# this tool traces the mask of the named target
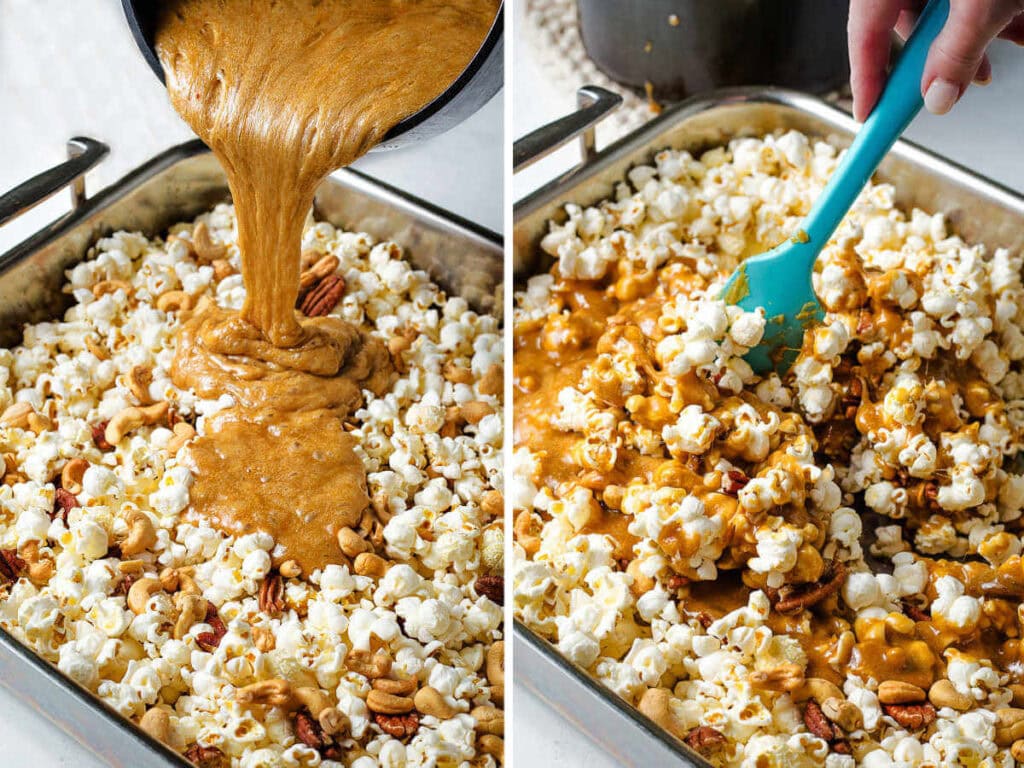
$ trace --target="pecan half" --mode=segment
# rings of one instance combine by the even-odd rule
[[[909,730],[915,730],[928,727],[937,718],[937,713],[933,705],[929,703],[919,704],[896,704],[882,705],[883,711],[900,725]]]
[[[804,722],[809,731],[818,737],[826,741],[830,741],[835,738],[835,729],[823,712],[820,706],[813,699],[809,699],[806,703],[804,714]]]
[[[322,729],[317,721],[307,711],[299,711],[295,717],[295,724],[296,738],[304,744],[316,750],[321,750],[326,744]]]
[[[737,496],[740,490],[748,484],[750,478],[740,470],[730,469],[723,480],[721,488],[722,492],[731,496]]]
[[[783,614],[798,613],[817,604],[837,591],[841,586],[846,577],[847,569],[842,563],[833,561],[826,570],[826,574],[820,581],[779,591],[779,600],[773,605],[776,611]]]
[[[902,610],[905,615],[915,621],[924,621],[926,622],[931,620],[930,614],[925,610],[904,598],[901,601]]]
[[[718,730],[709,726],[698,726],[689,732],[684,740],[687,745],[699,752],[706,755],[711,753],[724,746],[727,742],[726,737]]]
[[[212,627],[212,631],[200,633],[196,635],[196,642],[199,647],[208,652],[212,652],[218,647],[220,642],[227,632],[226,626],[220,617],[215,606],[208,602],[206,615],[204,622]]]
[[[283,612],[285,606],[284,597],[284,584],[280,573],[272,570],[266,577],[260,587],[258,599],[260,610],[273,617]]]
[[[185,751],[184,757],[199,768],[227,768],[230,764],[229,759],[218,749],[214,747],[203,747],[193,742]]]
[[[393,737],[399,739],[404,739],[410,737],[418,730],[419,724],[419,715],[415,712],[411,712],[407,714],[390,715],[379,713],[374,713],[374,719],[376,723],[384,732]]]
[[[26,570],[27,565],[23,559],[17,555],[17,549],[0,549],[0,579],[11,581],[17,581]]]
[[[478,595],[485,596],[500,606],[504,604],[504,577],[500,575],[492,575],[488,574],[478,578],[475,584],[475,588]]]
[[[59,517],[62,521],[66,523],[68,514],[71,509],[79,506],[76,496],[63,488],[57,488],[55,492],[54,503],[50,518],[53,520]]]
[[[340,300],[344,292],[345,286],[344,280],[340,276],[332,274],[325,277],[313,286],[301,301],[299,308],[302,313],[309,317],[326,316],[331,312]]]

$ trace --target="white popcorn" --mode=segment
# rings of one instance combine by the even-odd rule
[[[681,413],[677,422],[673,425],[666,426],[663,431],[663,438],[671,450],[678,452],[699,454],[707,451],[714,439],[720,423],[716,418],[703,412],[699,405],[691,405],[685,407]]]
[[[52,559],[54,573],[36,583],[24,577],[0,587],[0,626],[126,717],[137,719],[153,705],[171,711],[172,746],[182,752],[193,742],[218,747],[235,766],[341,766],[296,740],[294,721],[277,708],[252,713],[235,700],[236,689],[274,676],[280,663],[331,698],[350,723],[344,746],[347,761],[399,768],[475,760],[474,706],[491,702],[484,661],[488,647],[502,636],[502,610],[474,589],[481,572],[480,537],[495,515],[480,508],[485,492],[503,489],[501,397],[476,391],[490,367],[502,363],[503,340],[497,317],[475,313],[463,298],[448,298],[402,258],[399,247],[311,222],[304,246],[338,254],[348,289],[336,312],[386,340],[411,329],[418,338],[396,383],[383,397],[364,392],[366,402],[351,419],[371,495],[386,499],[384,540],[375,551],[392,561],[384,579],[356,575],[339,563],[285,582],[285,610],[272,617],[260,608],[260,588],[287,553],[264,531],[230,537],[188,511],[193,473],[164,452],[174,433],[163,424],[135,431],[112,450],[100,451],[92,434],[97,425],[138,402],[127,386],[127,372],[139,364],[152,369],[149,399],[168,402],[203,434],[208,417],[234,404],[229,396],[207,401],[178,389],[169,378],[178,319],[154,308],[158,294],[179,288],[237,309],[246,298],[240,275],[215,283],[211,266],[196,266],[182,240],[169,244],[122,232],[99,241],[91,258],[68,272],[74,304],[63,320],[26,326],[22,347],[0,351],[0,400],[26,402],[53,422],[36,431],[2,428],[19,478],[0,487],[0,548]],[[397,674],[438,682],[458,714],[454,720],[431,720],[407,744],[382,734],[364,704],[371,682],[350,667],[350,650],[386,651]],[[216,613],[176,634],[177,598],[161,588],[130,609],[124,592],[141,578],[157,579],[166,568],[180,569]],[[483,399],[495,412],[453,436],[439,437],[449,407]],[[156,541],[140,553],[121,555],[129,515],[137,510],[155,525]],[[234,214],[229,205],[201,217],[238,267]],[[71,508],[55,504],[60,470],[74,457],[88,464]],[[133,287],[95,298],[91,286],[103,279],[126,281]],[[470,370],[473,382],[453,384],[440,373],[449,365]],[[256,648],[257,628],[275,641],[270,652]],[[192,225],[176,225],[171,232],[187,241]]]

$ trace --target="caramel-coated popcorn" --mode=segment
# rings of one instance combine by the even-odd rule
[[[739,139],[698,156],[667,149],[629,173],[612,198],[586,208],[570,204],[540,243],[555,264],[516,295],[516,440],[510,501],[515,513],[514,612],[535,631],[669,731],[722,766],[821,766],[1012,765],[1011,748],[1024,734],[1024,681],[1021,676],[1024,582],[1021,535],[1024,479],[1013,461],[1024,437],[1024,295],[1021,256],[969,243],[949,231],[942,215],[897,209],[891,185],[870,183],[819,258],[813,281],[827,313],[822,324],[806,332],[799,358],[787,375],[756,376],[743,358],[773,319],[724,304],[717,296],[740,261],[793,236],[837,163],[836,149],[794,133]]]

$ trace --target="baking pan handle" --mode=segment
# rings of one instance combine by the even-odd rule
[[[513,143],[513,171],[517,172],[548,155],[578,136],[581,140],[581,153],[584,162],[596,153],[595,129],[598,123],[622,104],[622,96],[598,86],[584,86],[577,91],[578,111],[540,127]]]
[[[8,192],[0,196],[0,225],[16,218],[51,197],[65,187],[70,185],[73,209],[77,207],[86,200],[84,175],[109,153],[109,148],[106,144],[87,137],[74,137],[67,142],[68,160],[29,179]]]

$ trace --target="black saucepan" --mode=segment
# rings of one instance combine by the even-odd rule
[[[579,26],[586,50],[595,63],[614,80],[643,92],[648,83],[656,100],[673,101],[718,87],[741,85],[777,85],[815,93],[836,89],[848,80],[846,29],[849,0],[578,0]]]
[[[420,110],[391,129],[376,149],[387,149],[400,147],[438,135],[460,123],[478,110],[502,88],[503,80],[503,3],[491,28],[478,52],[463,73],[440,95]],[[163,81],[164,74],[153,44],[156,10],[162,0],[121,0],[133,36],[146,61],[158,77]]]

